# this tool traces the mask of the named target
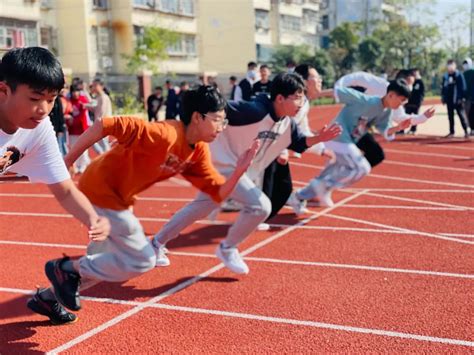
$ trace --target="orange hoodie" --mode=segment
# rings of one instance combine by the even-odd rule
[[[103,118],[103,133],[117,138],[118,144],[111,150],[95,159],[88,167],[79,180],[79,188],[89,199],[93,204],[99,207],[116,210],[123,210],[134,204],[137,194],[143,191],[155,183],[169,178],[179,173],[194,186],[200,190],[210,195],[215,202],[220,202],[219,189],[225,181],[224,177],[218,173],[212,164],[208,144],[203,142],[198,143],[191,149],[185,138],[185,126],[179,121],[170,121],[151,123],[133,117],[118,116]]]

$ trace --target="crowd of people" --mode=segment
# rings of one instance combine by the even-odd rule
[[[77,316],[71,312],[80,310],[80,289],[101,281],[115,282],[128,280],[154,268],[171,265],[166,253],[166,244],[195,221],[220,212],[224,202],[233,201],[239,214],[216,250],[216,255],[230,271],[246,275],[250,270],[237,247],[256,230],[268,228],[267,220],[277,214],[287,202],[298,216],[307,212],[306,201],[315,200],[322,206],[333,206],[332,191],[355,183],[371,172],[371,168],[383,162],[385,152],[374,137],[375,129],[387,140],[394,140],[397,133],[415,127],[433,117],[436,112],[431,108],[419,113],[424,93],[422,81],[418,70],[401,70],[392,82],[363,71],[349,74],[339,79],[333,90],[322,90],[322,79],[316,69],[308,64],[288,63],[288,72],[278,73],[271,79],[270,67],[249,62],[246,77],[237,84],[237,78],[231,77],[231,96],[228,101],[212,81],[192,88],[184,81],[176,91],[171,81],[166,81],[167,97],[163,98],[163,89],[159,86],[147,100],[148,121],[128,116],[113,116],[110,99],[102,80],[94,80],[89,89],[77,77],[66,90],[60,62],[45,48],[31,47],[11,50],[3,57],[0,66],[0,143],[2,158],[0,173],[12,172],[26,176],[33,182],[46,183],[62,206],[89,229],[89,240],[86,254],[74,260],[67,257],[46,261],[45,272],[52,286],[39,289],[27,304],[30,309],[49,318],[55,325],[76,322]],[[181,209],[149,241],[132,209],[137,195],[157,182],[167,179],[179,173],[200,191],[196,198]],[[325,169],[302,189],[293,190],[288,149],[300,155],[306,151],[324,156],[328,159]],[[331,123],[318,131],[311,130],[308,119],[311,101],[322,95],[332,96],[345,106]],[[451,111],[462,112],[467,90],[465,81],[473,79],[466,69],[462,77],[450,64],[443,86],[443,100]],[[80,174],[78,186],[72,181],[69,172],[72,167]],[[158,121],[158,111],[166,105],[166,120]],[[92,146],[99,156],[91,161],[88,152]],[[67,128],[69,147],[64,142]],[[109,136],[115,140],[111,149]]]

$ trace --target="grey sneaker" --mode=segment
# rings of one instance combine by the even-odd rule
[[[293,192],[290,196],[287,202],[287,204],[293,208],[294,213],[298,216],[309,212],[309,211],[306,207],[307,202],[305,201],[307,200],[301,200],[296,196],[296,192]]]
[[[156,245],[155,242],[152,242],[152,246],[155,252],[156,258],[156,262],[155,267],[163,267],[168,266],[170,265],[170,261],[167,255],[165,254],[169,251],[168,250],[164,245]]]
[[[216,250],[216,255],[224,264],[228,268],[235,273],[240,274],[249,274],[249,269],[247,265],[242,258],[237,248],[236,247],[224,248],[221,243]]]

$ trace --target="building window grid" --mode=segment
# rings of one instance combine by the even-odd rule
[[[269,12],[264,10],[255,10],[255,24],[257,29],[262,29],[267,30],[270,28],[269,21]]]
[[[301,29],[302,22],[300,17],[285,15],[281,15],[280,19],[281,21],[281,28],[286,30],[295,31],[300,31]]]
[[[98,9],[107,9],[108,7],[108,0],[92,0],[93,4],[93,8]]]
[[[133,0],[133,5],[135,6],[147,8],[167,13],[188,16],[195,16],[195,0]]]
[[[36,46],[38,45],[38,32],[36,27],[27,27],[29,26],[21,27],[12,27],[0,26],[0,48],[10,49],[15,47]]]
[[[174,56],[196,56],[197,52],[196,51],[196,37],[193,35],[182,35],[181,38],[172,45],[168,47],[167,51],[169,55]]]

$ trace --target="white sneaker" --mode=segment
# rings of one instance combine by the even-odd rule
[[[309,211],[306,207],[306,200],[301,200],[296,196],[296,192],[292,192],[287,202],[287,204],[293,208],[295,214],[298,216],[309,212]]]
[[[270,225],[266,223],[261,223],[257,226],[257,230],[260,231],[266,231],[270,230]]]
[[[228,268],[235,273],[240,274],[249,274],[249,268],[240,255],[239,250],[235,247],[223,248],[221,243],[216,250],[216,255],[224,264]]]
[[[166,253],[168,253],[168,249],[163,245],[155,245],[153,241],[152,244],[156,256],[156,260],[155,267],[161,267],[168,266],[170,265],[170,261]]]
[[[312,180],[311,183],[313,189],[316,193],[317,197],[319,201],[319,205],[323,207],[330,207],[334,206],[334,202],[331,198],[331,191],[327,190],[325,185],[324,182],[323,182],[316,180]]]
[[[299,159],[300,159],[302,155],[300,154],[302,153],[294,152],[293,153],[293,157]]]

